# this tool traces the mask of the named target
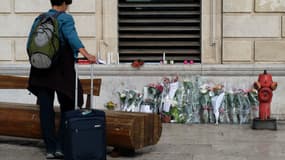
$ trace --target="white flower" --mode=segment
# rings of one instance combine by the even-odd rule
[[[200,93],[205,94],[209,91],[208,90],[209,86],[206,84],[204,84],[199,87],[200,91]]]
[[[120,98],[125,98],[126,96],[126,94],[125,93],[121,93],[120,96]]]
[[[211,97],[215,96],[215,94],[212,90],[211,92],[210,90],[209,95]]]
[[[178,106],[178,102],[175,100],[170,100],[171,105],[174,106]]]

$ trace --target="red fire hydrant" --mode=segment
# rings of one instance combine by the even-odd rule
[[[254,82],[254,86],[258,91],[258,99],[260,104],[259,105],[259,119],[262,120],[266,120],[270,119],[270,107],[272,99],[273,93],[272,91],[276,89],[277,87],[277,82],[273,82],[271,73],[269,75],[265,69],[264,72],[264,73],[259,75],[258,81],[256,82]]]

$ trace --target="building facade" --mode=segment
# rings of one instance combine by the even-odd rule
[[[119,0],[73,0],[73,4],[69,7],[69,13],[74,16],[79,35],[89,52],[111,64],[95,66],[95,74],[103,80],[100,97],[96,97],[97,104],[101,106],[109,100],[117,101],[117,92],[122,89],[127,88],[132,88],[140,90],[149,82],[158,81],[164,76],[172,76],[177,74],[183,79],[188,79],[193,76],[199,76],[220,83],[232,83],[238,86],[250,86],[253,82],[257,80],[257,75],[267,69],[269,73],[273,73],[273,79],[279,83],[279,87],[274,93],[272,109],[273,114],[280,118],[285,117],[285,101],[281,101],[285,94],[284,90],[285,80],[285,22],[285,0],[200,0],[201,21],[200,28],[200,40],[201,62],[191,65],[178,64],[170,65],[146,64],[139,70],[133,68],[128,64],[118,64],[119,46],[119,12],[118,10]],[[50,3],[46,0],[3,0],[0,9],[0,20],[1,24],[0,35],[0,74],[6,74],[27,75],[29,67],[25,47],[28,33],[34,19],[39,13],[46,11],[50,8]],[[81,76],[88,76],[88,67],[82,67]]]

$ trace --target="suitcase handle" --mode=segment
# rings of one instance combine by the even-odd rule
[[[92,109],[94,101],[93,103],[93,93],[94,87],[93,83],[94,75],[94,63],[90,63],[92,62],[90,61],[85,57],[81,58],[77,58],[75,62],[75,71],[76,73],[75,80],[76,78],[75,83],[75,109],[79,109],[78,102],[78,77],[79,79],[78,72],[78,65],[91,65],[90,67],[91,77],[90,75],[91,80],[90,95],[90,101],[91,101],[90,105],[90,109]]]

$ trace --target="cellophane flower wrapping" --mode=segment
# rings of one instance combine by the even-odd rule
[[[249,101],[247,92],[241,89],[236,92],[234,101],[235,101],[236,108],[238,108],[238,114],[239,122],[240,124],[244,124],[249,123],[250,117],[250,101]]]
[[[258,118],[259,116],[259,106],[258,95],[258,91],[256,89],[252,89],[248,92],[248,96],[251,106],[251,119]]]
[[[145,87],[144,88],[144,92],[142,97],[143,100],[141,104],[144,104],[140,107],[146,107],[151,109],[153,113],[157,113],[159,112],[159,108],[161,100],[161,95],[163,91],[163,86],[159,83],[152,83]],[[148,112],[149,109],[143,108],[141,108],[141,111],[146,112]]]
[[[205,85],[200,86],[200,96],[201,112],[201,122],[204,123],[209,123],[209,110],[211,103],[209,92],[210,90],[209,91],[209,86],[207,84],[203,84]]]
[[[162,113],[167,114],[165,115],[170,115],[171,104],[171,100],[169,94],[171,85],[170,84],[170,79],[168,77],[164,77],[162,80],[161,84],[163,89],[161,95],[161,99],[158,109],[159,107],[159,112]]]
[[[219,122],[221,107],[224,101],[225,94],[224,87],[222,84],[217,84],[215,85],[214,85],[210,93],[211,97],[211,103],[213,114],[212,114],[214,118],[213,117],[213,121],[210,116],[210,121],[212,124],[214,120],[214,123],[218,124]]]
[[[123,111],[126,104],[126,99],[128,92],[128,90],[123,90],[122,92],[118,92],[119,97],[120,101],[120,106],[119,110]]]
[[[187,113],[185,109],[185,104],[184,99],[185,95],[185,91],[183,85],[182,87],[180,82],[179,84],[179,88],[176,91],[172,101],[171,104],[171,108],[170,113],[172,117],[173,117],[175,122],[180,123],[185,123],[187,120]],[[184,115],[181,115],[182,114]]]
[[[226,95],[227,100],[226,103],[227,101],[227,106],[229,113],[229,118],[231,122],[231,123],[236,124],[238,124],[239,123],[238,118],[238,111],[237,107],[236,109],[237,105],[235,105],[234,98],[235,100],[235,95],[233,91],[234,90],[229,90]]]
[[[224,123],[225,124],[230,123],[229,112],[227,104],[228,104],[227,95],[226,93],[225,96],[221,106],[219,110],[220,114],[219,117],[219,121],[220,123]]]
[[[200,84],[201,82],[200,77],[194,77],[195,79],[194,78],[193,88],[191,94],[192,95],[191,98],[192,110],[193,114],[192,123],[199,123],[201,122],[200,117],[201,104],[200,103],[200,90],[199,88],[201,84]]]
[[[184,111],[186,114],[186,123],[192,123],[194,115],[193,114],[192,104],[191,99],[192,99],[193,83],[191,81],[187,80],[186,80],[184,81],[183,82],[183,89],[182,93],[183,93],[179,98],[181,103],[180,107],[184,109]]]
[[[122,111],[131,112],[139,112],[140,110],[140,105],[142,101],[142,95],[136,90],[125,90],[124,92],[125,96],[126,94],[123,107],[121,109]]]

